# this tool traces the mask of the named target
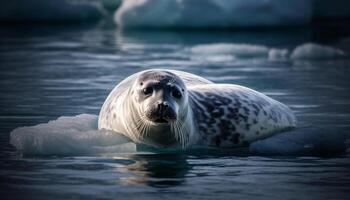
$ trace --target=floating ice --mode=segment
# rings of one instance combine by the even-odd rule
[[[158,149],[153,147],[142,145],[137,145],[122,135],[114,132],[103,130],[97,130],[97,125],[98,115],[81,114],[73,117],[61,117],[50,122],[29,127],[21,127],[11,131],[10,142],[18,151],[24,155],[48,156],[74,156],[104,154],[146,152],[179,152],[179,150],[173,149]],[[248,152],[246,148],[240,148],[229,150],[206,147],[195,146],[185,152],[192,154],[201,153],[211,153],[215,152],[240,154],[245,153],[256,155],[266,155],[270,156],[275,155],[293,156],[294,155],[326,155],[344,152],[346,147],[345,142],[345,137],[343,134],[335,133],[334,130],[329,130],[314,128],[302,128],[289,132],[279,134],[263,140],[252,143]]]
[[[0,10],[0,21],[84,21],[96,19],[100,19],[103,15],[103,10],[100,2],[91,0],[32,0],[34,1],[26,0],[8,0],[1,2]]]
[[[128,27],[142,27],[165,28],[183,27],[193,28],[219,27],[223,28],[228,27],[281,26],[299,25],[309,23],[311,19],[311,0],[295,0],[291,1],[283,0],[271,0],[267,1],[263,0],[125,0],[117,11],[115,17],[116,22],[119,26]]]
[[[341,153],[344,153],[346,149],[345,138],[345,134],[339,133],[333,129],[311,128],[300,128],[290,132],[282,133],[266,139],[252,143],[250,146],[250,152],[254,154],[271,156],[276,155],[286,156],[301,155],[329,155]]]
[[[129,152],[136,152],[136,145],[122,135],[114,132],[103,130],[97,130],[98,115],[81,114],[73,117],[61,117],[56,120],[34,126],[17,128],[11,132],[10,143],[20,152],[25,155],[69,155],[67,156],[92,154],[118,152],[118,153]]]
[[[210,44],[196,45],[189,49],[191,55],[191,59],[196,60],[207,62],[229,62],[238,59],[256,58],[265,59],[270,57],[270,53],[271,50],[267,47],[259,45],[243,44],[224,44],[218,43],[216,44]],[[278,54],[277,51],[283,51],[283,50],[276,49],[274,53],[275,54]],[[281,52],[281,56],[279,56],[278,59],[287,59],[281,57],[283,53]],[[272,57],[276,55],[271,55]]]
[[[289,53],[288,49],[278,49],[273,48],[269,50],[268,55],[268,59],[273,61],[274,60],[284,60],[288,58],[289,54]]]
[[[222,44],[218,43],[220,44],[215,44],[201,45],[195,46],[190,49],[192,53],[196,54],[209,55],[233,55],[239,57],[256,57],[267,56],[269,51],[268,47],[255,45],[245,44]]]
[[[339,49],[334,48],[327,46],[316,44],[308,43],[299,46],[295,48],[291,54],[290,58],[294,60],[299,59],[327,59],[331,58],[344,57],[346,53]]]
[[[317,44],[309,43],[303,44],[296,47],[291,51],[287,49],[270,48],[265,46],[260,45],[244,44],[225,44],[217,43],[215,44],[208,44],[196,45],[189,49],[192,57],[196,59],[200,58],[205,60],[214,62],[218,60],[217,58],[225,57],[226,58],[230,56],[233,58],[265,58],[272,61],[281,60],[294,60],[307,59],[311,60],[324,59],[343,58],[348,55],[342,50],[327,46]],[[229,61],[227,58],[223,61]]]

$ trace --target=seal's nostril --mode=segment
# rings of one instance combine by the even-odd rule
[[[161,114],[162,116],[163,114],[168,107],[168,106],[167,102],[158,102],[158,103],[157,107],[159,111]]]
[[[165,101],[163,104],[164,109],[165,109],[169,106],[168,105]]]

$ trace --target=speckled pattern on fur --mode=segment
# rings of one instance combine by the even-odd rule
[[[296,119],[288,107],[262,94],[245,87],[229,84],[208,84],[189,88],[190,92],[195,116],[202,143],[212,146],[224,147],[239,146],[245,145],[258,139],[264,138],[276,133],[284,131],[295,127],[296,123]]]
[[[173,73],[177,78],[181,78],[186,86],[188,95],[187,110],[179,120],[183,120],[184,128],[181,134],[188,140],[182,147],[187,147],[193,144],[197,144],[218,147],[234,147],[243,146],[260,139],[294,128],[296,125],[296,119],[293,113],[287,106],[256,91],[242,86],[230,84],[217,84],[198,76],[186,72],[171,70],[159,70]],[[151,70],[147,70],[130,76],[117,85],[107,98],[101,110],[99,117],[99,129],[107,129],[116,131],[125,135],[136,142],[147,143],[145,138],[140,137],[141,133],[135,127],[136,120],[134,113],[138,110],[137,105],[134,105],[130,99],[130,92],[137,77],[141,74]],[[157,131],[157,126],[153,130]]]

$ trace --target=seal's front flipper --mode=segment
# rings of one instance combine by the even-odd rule
[[[291,131],[282,133],[263,140],[256,141],[250,145],[250,149],[251,153],[258,155],[273,156],[327,156],[331,155],[344,154],[346,150],[346,138],[345,134],[340,132],[333,129],[313,127],[309,127],[305,128],[301,128]]]

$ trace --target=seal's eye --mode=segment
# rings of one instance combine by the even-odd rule
[[[150,87],[147,87],[142,90],[145,95],[148,95],[152,93],[153,91],[154,90]]]
[[[178,90],[176,89],[172,91],[172,96],[178,99],[180,99],[182,97],[182,93]]]

